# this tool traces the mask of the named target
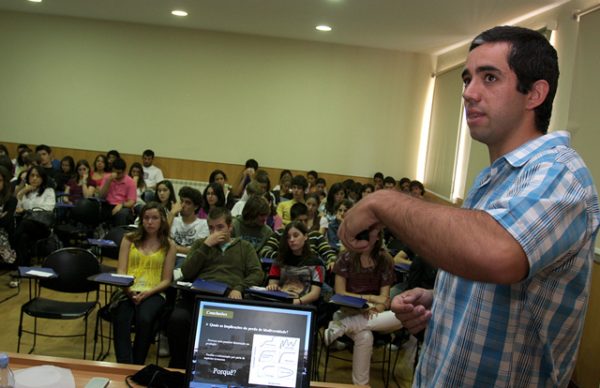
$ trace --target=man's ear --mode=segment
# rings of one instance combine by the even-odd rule
[[[548,94],[549,90],[549,83],[545,80],[539,80],[534,82],[532,86],[530,91],[528,92],[528,96],[526,108],[532,110],[536,108],[542,104],[545,100]]]

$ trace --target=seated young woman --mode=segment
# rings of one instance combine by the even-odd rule
[[[76,175],[67,182],[65,186],[65,194],[68,194],[62,199],[67,203],[72,203],[74,204],[84,198],[89,198],[93,197],[96,191],[96,182],[90,178],[90,166],[86,159],[78,160],[76,167],[75,166]]]
[[[324,279],[324,269],[322,261],[312,252],[308,239],[308,231],[304,223],[297,221],[292,221],[285,228],[280,241],[278,257],[271,267],[268,275],[269,279],[267,289],[272,290],[281,290],[294,295],[293,304],[305,304],[316,303],[319,298]]]
[[[359,385],[368,385],[370,364],[373,346],[373,331],[380,332],[391,332],[399,329],[403,326],[390,309],[390,288],[396,279],[391,256],[382,247],[382,237],[369,250],[361,253],[344,252],[336,262],[333,271],[335,275],[335,290],[336,294],[360,297],[366,300],[369,307],[366,311],[348,308],[344,308],[337,311],[324,334],[326,344],[329,345],[342,336],[347,334],[354,342],[352,373],[353,383]]]
[[[164,180],[157,183],[154,197],[156,202],[160,203],[166,212],[168,224],[171,225],[174,218],[181,208],[178,204],[175,191],[172,183],[168,180]]]
[[[212,171],[209,177],[209,185],[215,182],[222,186],[225,200],[225,207],[231,210],[231,209],[235,203],[232,192],[229,185],[227,183],[227,176],[225,172],[219,169],[217,169]]]
[[[12,174],[4,166],[0,166],[0,263],[14,264],[16,258],[16,254],[11,243],[14,232],[14,215],[17,204],[17,200],[12,194],[12,189],[10,183]]]
[[[107,168],[107,160],[105,155],[100,154],[96,156],[93,165],[93,170],[91,173],[90,177],[95,183],[97,188],[102,188],[104,181],[109,174],[109,170]]]
[[[212,182],[206,187],[203,193],[203,203],[198,213],[198,218],[203,219],[207,219],[209,213],[212,208],[226,207],[226,200],[223,188],[218,182]]]
[[[175,260],[176,246],[169,238],[169,227],[165,211],[159,203],[151,202],[142,207],[138,229],[124,236],[121,244],[119,254],[117,273],[135,276],[134,284],[124,289],[124,294],[113,303],[113,328],[116,360],[120,363],[138,364],[143,365],[155,332],[155,324],[166,302],[164,291],[170,286]],[[131,338],[131,324],[135,322],[135,338],[132,347]]]
[[[55,176],[56,186],[56,190],[60,192],[65,191],[67,182],[71,179],[76,176],[76,175],[74,158],[68,155],[61,159],[60,166],[60,170]]]
[[[18,265],[23,266],[29,266],[32,254],[30,249],[34,246],[36,241],[48,237],[51,231],[47,225],[21,217],[29,210],[36,210],[53,211],[56,203],[54,190],[48,186],[48,176],[44,168],[36,165],[32,167],[27,173],[25,180],[26,184],[18,191],[16,196],[18,201],[16,210],[17,220],[17,228],[15,234],[17,258]],[[10,283],[11,288],[18,286],[18,279]]]

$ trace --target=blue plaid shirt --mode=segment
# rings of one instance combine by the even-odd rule
[[[413,387],[546,387],[567,386],[574,366],[587,307],[595,238],[599,223],[598,196],[590,174],[582,159],[569,146],[569,135],[565,132],[555,132],[533,140],[495,161],[478,176],[464,204],[465,208],[480,209],[490,214],[521,244],[529,262],[529,274],[524,280],[511,286],[471,281],[440,270],[436,281],[432,313]]]

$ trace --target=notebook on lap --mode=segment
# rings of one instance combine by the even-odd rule
[[[202,388],[209,387],[221,388],[230,387],[309,387],[311,371],[313,336],[315,328],[316,310],[313,306],[295,305],[255,300],[243,300],[198,296],[195,302],[195,309],[186,375],[186,387]]]

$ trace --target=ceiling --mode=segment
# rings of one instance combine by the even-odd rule
[[[531,15],[562,5],[570,0],[45,0],[41,3],[34,3],[24,0],[1,0],[0,10],[7,10],[156,25],[230,32],[389,49],[430,54],[438,54],[448,47],[468,41],[479,32],[492,26],[512,22],[524,15]],[[172,9],[182,9],[190,14],[182,19],[169,14]],[[334,29],[327,33],[316,31],[314,27],[319,24],[328,24]]]

